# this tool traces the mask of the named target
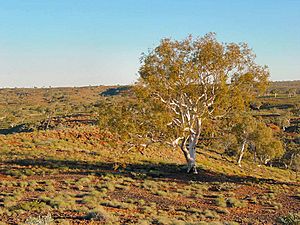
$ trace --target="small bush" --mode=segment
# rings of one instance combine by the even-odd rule
[[[168,192],[160,190],[157,190],[152,193],[159,196],[167,196],[168,194]]]
[[[224,197],[220,196],[222,197],[218,197],[218,198],[214,200],[215,204],[220,207],[226,207],[227,205],[227,203]]]
[[[116,189],[123,190],[129,190],[130,187],[125,184],[116,184],[115,187]]]
[[[27,225],[50,225],[54,224],[54,220],[52,219],[51,214],[49,214],[45,216],[31,217],[30,217],[25,221],[24,225],[26,224]]]
[[[186,207],[181,210],[183,211],[191,213],[202,213],[202,211],[203,210],[199,209],[193,207],[187,208]]]
[[[229,222],[224,222],[224,225],[239,225],[240,223],[232,221],[227,221]]]
[[[87,213],[84,217],[84,219],[88,220],[99,221],[107,222],[111,221],[111,217],[103,208],[99,207]]]
[[[21,210],[19,209],[26,211],[40,211],[48,207],[50,207],[45,204],[47,203],[35,201],[30,201],[32,202],[24,202],[19,204],[14,207],[11,208],[11,210]]]
[[[288,215],[280,217],[277,220],[278,222],[284,225],[299,225],[300,223],[300,214],[298,213],[292,214],[294,213],[289,213]]]
[[[262,205],[269,207],[273,207],[272,208],[277,210],[278,209],[282,208],[282,204],[280,203],[279,203],[272,201],[264,201],[266,202],[262,202]]]
[[[41,196],[39,199],[39,201],[43,202],[55,209],[73,209],[75,206],[75,200],[70,196],[66,194],[59,194],[54,197],[55,198],[50,198],[46,196]]]
[[[258,202],[256,197],[254,196],[255,197],[250,197],[250,196],[245,199],[248,200],[249,203],[253,204],[257,204]]]
[[[245,205],[245,203],[235,198],[228,198],[226,202],[227,206],[230,207],[244,207]]]
[[[151,223],[151,222],[145,219],[141,219],[137,221],[138,222],[133,224],[142,225],[150,225]]]
[[[114,191],[115,190],[115,186],[112,182],[109,182],[99,185],[96,186],[102,190],[105,189],[109,191]]]
[[[184,188],[186,189],[177,189],[177,193],[178,193],[186,197],[189,197],[191,195],[192,191],[190,189]]]
[[[155,208],[148,206],[144,206],[140,208],[140,210],[142,213],[151,214],[152,214],[152,215],[157,213],[157,212],[156,208]]]
[[[218,213],[217,212],[212,210],[206,209],[203,213],[203,214],[206,218],[213,219],[218,219],[219,217]]]
[[[229,214],[230,212],[226,209],[216,209],[216,212],[220,214]]]
[[[6,196],[3,200],[3,204],[5,208],[9,208],[14,206],[17,205],[17,199],[15,197],[9,196],[7,198]]]

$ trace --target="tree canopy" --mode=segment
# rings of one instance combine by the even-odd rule
[[[188,167],[188,172],[196,172],[196,146],[201,135],[204,127],[212,127],[219,119],[230,116],[231,113],[235,111],[248,110],[250,101],[258,94],[265,90],[268,81],[269,73],[267,67],[256,64],[255,60],[255,56],[250,48],[244,43],[220,43],[216,38],[215,33],[208,33],[204,37],[194,38],[190,36],[183,40],[162,39],[158,46],[144,55],[141,59],[142,64],[139,71],[140,77],[136,90],[137,95],[147,99],[151,99],[152,104],[163,104],[161,110],[167,112],[170,118],[166,137],[172,139],[173,145],[179,145],[187,161]]]
[[[265,123],[255,118],[249,113],[241,113],[235,115],[235,118],[233,118],[234,124],[230,132],[235,135],[239,148],[237,160],[238,165],[241,166],[241,162],[244,154],[248,148],[251,151],[259,162],[264,164],[268,163],[272,159],[281,157],[283,155],[284,151],[281,141],[274,136],[271,128],[267,127]]]

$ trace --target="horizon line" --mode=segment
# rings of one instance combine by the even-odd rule
[[[134,85],[135,81],[133,84],[101,84],[97,85],[95,84],[85,85],[71,86],[73,85],[67,86],[59,86],[54,85],[44,86],[17,86],[13,87],[11,86],[5,87],[1,87],[0,85],[0,89],[43,89],[60,88],[79,88],[94,87],[98,87],[105,86],[103,87],[118,86],[130,86]],[[300,78],[299,80],[270,80],[270,82],[300,82]]]

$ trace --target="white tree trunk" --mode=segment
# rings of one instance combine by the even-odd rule
[[[189,157],[187,161],[188,167],[187,173],[188,171],[188,173],[192,172],[196,174],[197,174],[196,165],[196,150],[197,138],[195,134],[192,134],[189,141],[188,151],[189,153]]]
[[[245,149],[246,141],[243,141],[243,144],[242,144],[240,152],[237,163],[238,163],[238,166],[241,167],[241,164],[242,158],[244,154]]]
[[[188,168],[187,171],[188,173],[192,173],[197,174],[196,163],[196,146],[198,142],[199,137],[201,132],[201,119],[197,118],[196,123],[196,132],[192,131],[188,137],[184,137],[180,147],[183,152],[186,159]],[[187,141],[189,141],[188,148],[187,147]]]

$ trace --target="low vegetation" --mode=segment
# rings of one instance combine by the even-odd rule
[[[300,197],[299,174],[300,165],[299,134],[299,113],[300,89],[299,82],[271,82],[264,92],[251,92],[248,101],[240,102],[236,109],[245,108],[240,113],[224,106],[223,110],[231,113],[219,120],[218,115],[204,116],[200,134],[195,131],[201,126],[196,119],[188,131],[166,123],[178,121],[171,112],[175,113],[180,109],[167,106],[154,92],[141,88],[150,82],[153,88],[157,86],[145,69],[144,85],[131,87],[97,87],[67,88],[0,89],[0,224],[191,224],[299,224]],[[170,45],[178,43],[181,49],[186,47],[187,42],[181,43],[164,40],[160,55]],[[239,80],[239,88],[246,87],[253,77],[248,74]],[[186,151],[197,153],[197,160],[189,163],[187,156]],[[220,47],[212,36],[207,36],[204,41],[213,41],[217,51]],[[186,144],[197,136],[197,141],[193,142],[189,150]],[[164,88],[163,100],[172,92]],[[198,174],[186,173],[187,169]],[[239,99],[240,101],[243,95],[235,95]],[[214,109],[209,107],[207,112]]]

